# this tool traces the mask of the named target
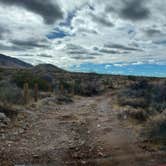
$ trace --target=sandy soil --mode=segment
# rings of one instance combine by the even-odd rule
[[[41,101],[37,105],[33,105],[23,110],[13,122],[12,126],[7,129],[1,130],[0,147],[0,165],[5,166],[66,166],[134,166],[158,166],[161,164],[166,163],[166,153],[151,151],[141,148],[137,133],[133,126],[125,124],[125,122],[120,121],[117,117],[118,110],[114,110],[112,106],[112,97],[110,93],[106,94],[101,96],[84,98],[86,97],[75,97],[73,103],[61,105],[55,104],[54,98],[47,98]]]

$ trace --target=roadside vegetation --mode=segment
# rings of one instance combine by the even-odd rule
[[[136,82],[133,83],[129,86],[123,88],[123,89],[119,90],[117,97],[118,100],[118,104],[123,107],[126,108],[123,114],[132,120],[135,120],[139,125],[142,124],[143,130],[142,128],[141,135],[150,142],[154,144],[157,144],[166,146],[166,115],[166,81],[164,80],[159,80],[154,82],[150,82],[146,79],[143,79],[143,80]]]

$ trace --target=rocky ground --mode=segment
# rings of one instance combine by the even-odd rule
[[[0,165],[5,166],[82,166],[157,166],[166,162],[166,155],[165,153],[146,148],[139,140],[138,133],[135,127],[128,123],[128,122],[125,116],[123,121],[118,118],[119,110],[113,107],[113,97],[111,93],[107,93],[103,95],[95,97],[74,97],[71,103],[58,105],[53,96],[42,100],[35,104],[28,106],[18,114],[16,118],[9,122],[9,118],[5,120],[10,124],[6,126],[1,126],[0,135]],[[3,114],[0,114],[0,120],[4,120],[5,118]]]

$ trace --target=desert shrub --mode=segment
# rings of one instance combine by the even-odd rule
[[[143,110],[141,109],[137,109],[139,110],[131,110],[127,112],[127,115],[131,118],[136,120],[140,122],[145,121],[146,121],[148,117],[147,113]]]
[[[136,81],[137,79],[137,77],[135,76],[128,76],[128,80],[132,81]]]
[[[75,88],[75,93],[81,95],[86,96],[90,96],[97,95],[104,91],[104,87],[102,87],[102,83],[101,85],[100,81],[98,81],[94,79],[95,80],[92,80],[88,81],[90,80],[81,81],[79,80],[75,81],[74,90]]]
[[[75,94],[80,94],[81,88],[81,80],[77,79],[79,80],[75,80],[74,85],[74,90]]]
[[[2,71],[3,73],[5,69],[1,68],[0,69],[0,74]]]
[[[73,88],[73,87],[72,83],[64,80],[60,80],[59,87],[62,86],[63,86],[64,90],[64,91],[71,92]]]
[[[159,113],[164,112],[162,111],[166,109],[166,84],[163,82],[162,82],[158,84],[154,84],[151,89],[151,92],[150,90],[148,91],[149,95],[149,99],[148,97],[149,101],[148,99],[149,105],[148,110],[150,114],[152,114]]]
[[[143,108],[145,109],[149,107],[150,99],[151,99],[150,97],[151,87],[146,81],[139,81],[141,82],[137,82],[128,87],[126,87],[120,90],[118,94],[118,101],[120,105],[124,106],[126,105],[131,106],[135,108]]]
[[[0,84],[0,101],[4,103],[18,104],[23,103],[22,94],[22,92],[20,88],[19,88],[15,85],[5,81],[1,81]]]
[[[142,135],[143,135],[147,138],[154,143],[160,144],[164,144],[166,147],[166,114],[164,113],[158,115],[153,117],[152,119],[148,121],[146,128],[144,130]]]
[[[124,108],[126,109],[124,110],[118,114],[118,118],[123,119],[124,117],[128,118],[133,119],[140,123],[140,122],[144,122],[148,119],[148,115],[147,114],[144,110],[145,109],[139,109],[141,108],[137,109],[130,107],[126,107],[128,108]]]
[[[141,90],[145,89],[149,89],[150,87],[150,85],[146,79],[142,79],[144,80],[141,80],[131,85],[131,89],[136,90],[140,90],[141,88]]]
[[[156,84],[151,84],[146,81],[148,80],[142,80],[133,84],[129,87],[123,89],[119,91],[118,96],[118,100],[119,104],[124,106],[127,105],[131,106],[135,108],[143,108],[150,114],[159,113],[166,109],[166,86],[165,82],[163,82]]]
[[[147,108],[147,103],[145,99],[143,98],[137,98],[129,97],[119,96],[118,101],[121,106],[127,106],[125,105],[130,106],[136,108]]]
[[[34,88],[35,83],[37,83],[39,87],[39,90],[48,91],[49,87],[50,87],[50,83],[46,80],[39,76],[32,74],[34,73],[28,72],[20,72],[16,73],[13,77],[13,81],[18,85],[16,86],[23,88],[24,84],[24,83],[28,83],[30,88]]]

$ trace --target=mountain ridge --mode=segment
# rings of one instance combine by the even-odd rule
[[[20,60],[19,59],[4,55],[5,54],[0,54],[0,67],[7,68],[29,68],[34,66],[30,64]]]

